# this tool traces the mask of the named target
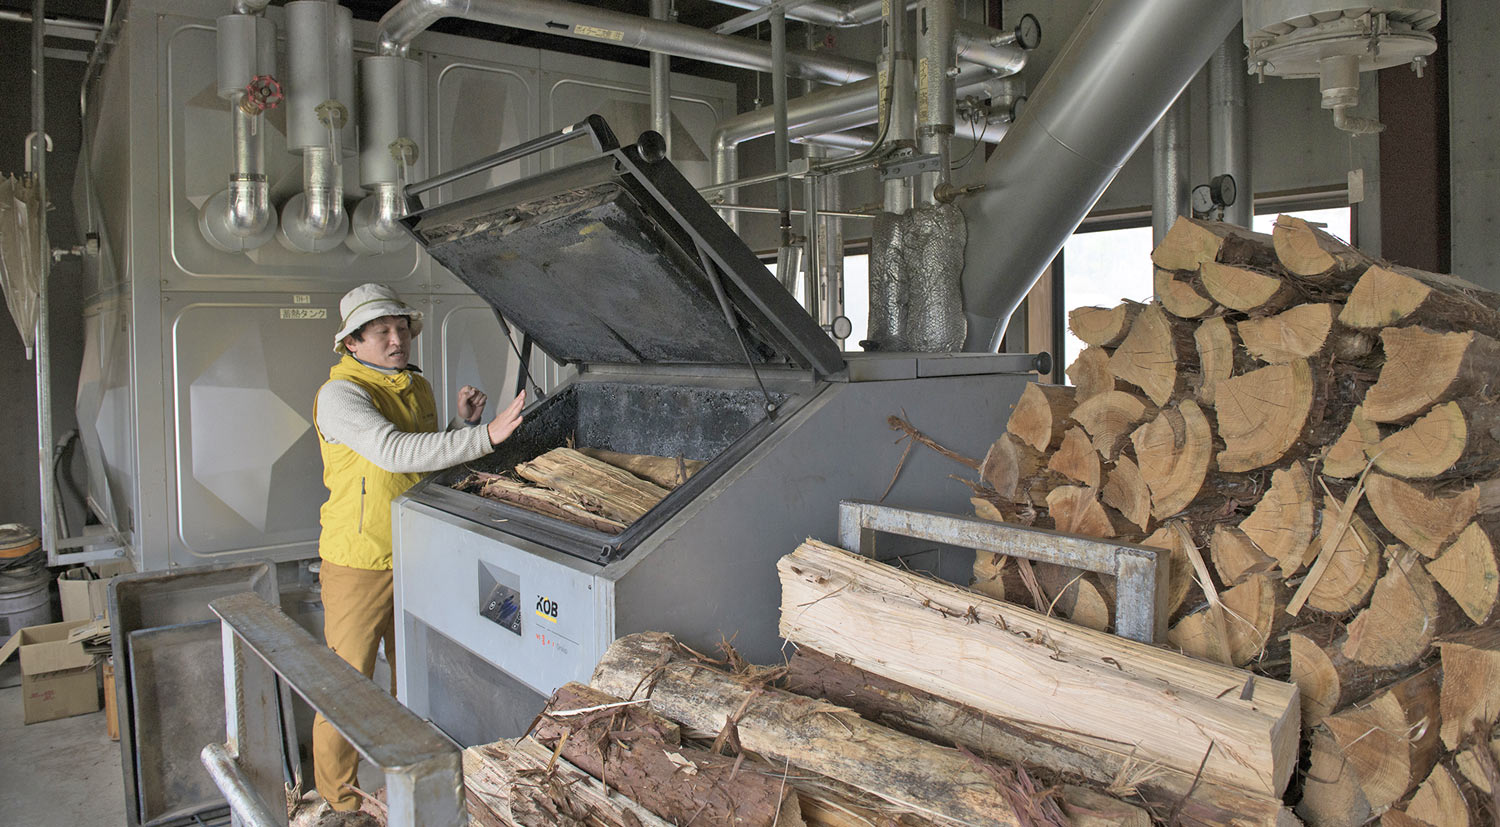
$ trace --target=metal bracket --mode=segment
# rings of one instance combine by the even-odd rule
[[[876,533],[893,534],[1086,570],[1115,577],[1117,582],[1115,629],[1119,636],[1151,644],[1165,641],[1167,613],[1168,555],[1160,550],[1035,528],[937,512],[890,507],[863,501],[840,502],[839,537],[841,547],[873,557]]]
[[[879,172],[880,181],[886,181],[916,176],[920,174],[941,171],[942,157],[934,154],[904,156],[881,165]]]
[[[233,809],[237,823],[259,827],[286,824],[279,764],[273,776],[265,757],[276,745],[268,733],[279,724],[276,704],[266,702],[282,681],[304,699],[366,758],[379,767],[385,776],[390,827],[458,827],[467,823],[460,750],[259,595],[248,592],[212,600],[208,607],[222,620],[227,743],[207,745],[200,757]]]

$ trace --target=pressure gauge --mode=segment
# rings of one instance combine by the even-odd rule
[[[1017,25],[1015,32],[1016,43],[1024,50],[1033,50],[1040,44],[1042,33],[1040,22],[1034,15],[1028,13],[1023,16]]]
[[[1212,200],[1215,205],[1221,207],[1231,206],[1235,203],[1237,195],[1237,186],[1232,174],[1222,174],[1211,179],[1209,186],[1211,190]]]
[[[852,333],[852,323],[846,316],[837,316],[833,320],[828,330],[832,337],[841,341],[847,339]]]
[[[1210,213],[1215,207],[1211,185],[1206,184],[1195,186],[1191,193],[1191,208],[1195,216],[1204,216]]]

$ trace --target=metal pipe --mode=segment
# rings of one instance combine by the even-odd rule
[[[789,165],[786,60],[787,45],[786,40],[785,16],[779,10],[771,14],[770,25],[773,62],[771,74],[774,129],[774,168],[779,176],[776,180],[776,196],[780,217],[780,247],[785,248],[791,245],[790,202],[790,186],[784,175]],[[779,273],[784,282],[791,277],[786,273]]]
[[[949,181],[951,139],[954,132],[955,79],[954,62],[955,57],[954,34],[956,9],[954,0],[920,0],[917,11],[917,84],[918,149],[922,154],[939,156],[938,171],[923,173],[917,177],[915,192],[917,203],[924,206],[935,206],[937,189]]]
[[[303,155],[303,189],[283,205],[279,237],[285,247],[297,252],[313,253],[326,252],[343,243],[349,229],[343,205],[343,134],[348,124],[353,89],[345,89],[345,61],[352,63],[352,33],[346,42],[346,22],[352,26],[350,10],[322,0],[297,0],[286,4],[288,44],[287,148]],[[346,72],[352,77],[352,66]]]
[[[1023,113],[987,163],[984,188],[960,201],[969,227],[963,283],[965,311],[969,318],[968,350],[997,350],[1011,314],[1122,166],[1240,18],[1240,0],[1102,0],[1092,8],[1049,69]]]
[[[1153,232],[1153,246],[1160,244],[1177,218],[1189,212],[1189,125],[1188,98],[1184,95],[1179,98],[1158,123],[1152,132],[1153,166],[1152,220]]]
[[[743,212],[757,214],[775,214],[779,212],[775,206],[737,205],[716,205],[716,209],[738,212]],[[819,209],[819,215],[823,217],[865,219],[874,219],[874,214],[846,211],[833,211]],[[804,215],[806,211],[793,208],[792,215]]]
[[[743,37],[718,35],[696,27],[557,0],[402,0],[381,18],[377,34],[380,54],[402,54],[415,37],[440,18],[455,17],[560,36],[583,39],[764,72],[771,70],[772,60],[770,45]],[[788,73],[798,77],[839,85],[872,76],[875,70],[868,63],[825,52],[787,51]]]
[[[666,139],[666,156],[670,159],[672,152],[670,73],[670,56],[654,50],[650,55],[650,92],[652,128]],[[650,0],[650,15],[653,20],[662,21],[669,21],[670,16],[671,0]]]
[[[224,746],[218,743],[210,743],[200,751],[200,760],[217,787],[223,794],[235,817],[236,823],[250,827],[274,827],[279,821],[251,787]]]
[[[1209,116],[1208,120],[1209,176],[1228,174],[1234,179],[1236,192],[1235,202],[1224,210],[1225,222],[1245,227],[1251,227],[1254,214],[1246,86],[1246,48],[1239,28],[1235,28],[1215,52],[1208,65]]]
[[[199,229],[207,242],[221,251],[234,253],[254,250],[270,240],[276,230],[276,215],[270,203],[269,184],[265,166],[263,108],[266,102],[257,97],[263,90],[264,78],[275,75],[276,25],[265,17],[239,13],[221,16],[216,22],[217,58],[217,95],[231,104],[232,158],[227,187],[205,202],[199,213]]]
[[[234,170],[231,174],[228,190],[227,227],[232,234],[247,239],[263,234],[272,218],[262,136],[258,121],[260,115],[247,113],[243,105],[244,96],[237,96],[233,101]]]
[[[408,166],[419,155],[420,147],[408,112],[418,106],[407,77],[420,71],[415,63],[403,57],[376,55],[361,60],[360,111],[362,144],[360,148],[361,183],[372,193],[360,201],[350,217],[350,230],[344,244],[358,254],[373,255],[397,251],[409,245],[411,238],[398,223],[406,214],[406,203],[400,192],[408,178]]]
[[[51,253],[47,230],[47,209],[36,210],[34,217],[40,242],[32,254],[36,256],[38,285],[34,367],[36,372],[39,486],[40,490],[41,540],[50,558],[58,553],[58,503],[54,494],[56,484],[52,459],[54,435],[52,416],[50,313],[49,305]],[[47,190],[46,163],[45,81],[44,72],[45,0],[34,0],[32,12],[31,75],[32,137],[30,145],[32,175],[40,203],[46,205],[50,194]]]
[[[807,176],[803,181],[804,221],[803,306],[814,320],[821,322],[819,310],[821,304],[819,287],[822,252],[819,248],[820,230],[819,196],[820,176]]]
[[[834,27],[858,27],[879,21],[882,14],[881,0],[866,0],[858,3],[816,2],[795,4],[795,7],[786,9],[788,19]],[[765,9],[773,0],[715,0],[718,4],[749,10]],[[907,0],[906,7],[908,11],[915,8],[916,0]]]
[[[93,40],[103,29],[103,24],[75,18],[55,16],[44,20],[45,26],[59,30],[47,34],[75,39]],[[5,9],[0,9],[0,21],[28,24],[32,23],[34,18],[30,13]],[[69,34],[62,30],[75,30],[78,34]]]
[[[975,22],[956,19],[956,13],[950,17],[951,38],[955,61],[972,63],[992,68],[1007,74],[1017,74],[1026,64],[1028,51],[1036,46],[1020,43],[1020,32],[1002,32]]]
[[[890,74],[891,92],[888,110],[882,113],[887,139],[893,146],[914,146],[916,109],[915,78],[908,44],[907,11],[897,4],[887,4],[885,9],[884,28],[886,42],[883,54],[886,69]],[[884,182],[884,210],[901,215],[911,208],[913,187],[910,178],[896,178]]]

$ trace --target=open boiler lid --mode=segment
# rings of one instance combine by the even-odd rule
[[[635,145],[620,147],[602,119],[595,117],[407,189],[409,197],[580,136],[591,137],[600,154],[594,158],[500,186],[473,196],[431,208],[416,208],[402,221],[425,249],[555,359],[572,362],[794,365],[828,375],[845,367],[837,346],[668,160],[659,135],[645,132]]]

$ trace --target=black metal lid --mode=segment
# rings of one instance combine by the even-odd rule
[[[449,269],[554,358],[576,362],[744,364],[748,356],[756,364],[788,364],[832,374],[844,367],[838,348],[668,160],[645,161],[636,146],[617,148],[605,145],[600,157],[517,181],[456,202],[414,212],[403,221],[434,259]],[[744,335],[744,350],[719,301],[719,286]]]

